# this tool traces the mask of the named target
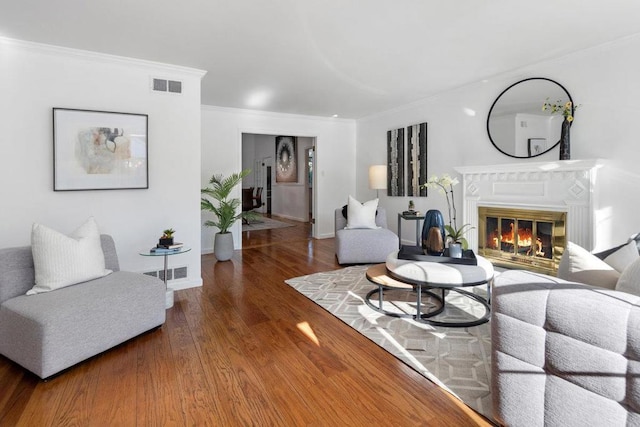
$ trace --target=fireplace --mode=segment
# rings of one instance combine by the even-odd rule
[[[605,164],[598,159],[515,163],[456,167],[456,171],[462,175],[463,224],[469,223],[474,229],[466,234],[470,249],[480,254],[489,256],[497,264],[546,272],[554,274],[567,240],[586,248],[593,248],[599,233],[601,239],[607,230],[596,230],[597,215],[601,207],[599,194],[602,186],[597,185],[598,171]],[[488,226],[492,229],[498,228],[500,246],[486,244],[487,223],[480,224],[479,210],[484,207],[489,209],[502,208],[506,211],[491,212],[490,217],[496,219]],[[502,237],[502,231],[510,231],[511,223],[515,229],[530,229],[532,244],[528,245],[527,236],[514,237],[515,243],[509,243],[509,237]],[[551,246],[544,240],[551,239]],[[562,215],[556,219],[555,215]]]
[[[478,206],[478,253],[491,260],[494,264],[510,268],[524,268],[552,275],[556,274],[561,255],[566,243],[566,213],[546,210],[536,210]]]

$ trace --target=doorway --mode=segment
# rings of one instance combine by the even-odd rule
[[[316,189],[315,168],[316,156],[315,137],[294,136],[297,169],[296,182],[276,182],[276,137],[281,135],[292,136],[285,133],[279,134],[256,134],[243,132],[241,135],[242,141],[241,145],[242,169],[252,169],[252,173],[244,179],[242,184],[243,188],[253,187],[257,188],[262,187],[262,206],[255,211],[268,215],[273,215],[294,221],[310,223],[312,227],[312,237],[316,236],[315,217],[315,198],[317,193]]]

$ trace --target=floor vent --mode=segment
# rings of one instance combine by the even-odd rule
[[[187,267],[181,267],[173,269],[173,275],[174,279],[182,279],[187,277]]]
[[[182,267],[178,267],[174,269],[167,269],[167,280],[171,280],[182,279],[187,278],[188,272],[187,267],[186,266]],[[160,269],[162,270],[145,272],[143,274],[150,276],[159,278],[160,280],[164,280],[164,269]]]
[[[173,272],[173,270],[172,269],[168,269],[167,272],[167,280],[172,280]],[[162,280],[164,281],[165,280],[164,275],[164,270],[160,270],[159,272],[158,270],[158,277]]]
[[[160,92],[178,94],[182,94],[182,82],[180,81],[156,78],[151,78],[151,86],[152,90],[156,92]]]

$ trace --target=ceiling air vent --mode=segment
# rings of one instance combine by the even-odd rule
[[[182,82],[169,80],[168,83],[168,91],[174,93],[182,93]]]
[[[152,90],[157,92],[161,92],[178,94],[182,94],[182,82],[180,81],[171,80],[156,78],[152,78]]]

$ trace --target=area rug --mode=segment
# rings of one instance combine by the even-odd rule
[[[281,221],[276,220],[271,218],[260,216],[258,219],[252,220],[248,224],[244,223],[242,225],[242,231],[252,231],[273,229],[291,227],[295,226],[295,224],[286,223]]]
[[[432,381],[450,392],[472,408],[491,419],[490,370],[490,330],[489,323],[466,328],[436,327],[407,318],[398,318],[387,316],[369,307],[365,302],[366,293],[376,287],[364,277],[368,266],[353,266],[334,271],[318,273],[286,280],[289,285]],[[437,316],[438,320],[458,321],[481,317],[484,312],[477,303],[454,292],[449,292],[445,311]],[[415,294],[408,291],[393,290],[385,293],[384,306],[388,311],[399,310],[415,314]],[[475,288],[474,292],[486,295],[486,286]],[[430,304],[435,303],[423,297],[423,303]]]

